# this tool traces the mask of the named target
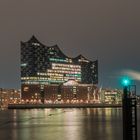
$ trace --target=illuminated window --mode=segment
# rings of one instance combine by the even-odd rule
[[[29,89],[29,87],[24,87],[23,91],[27,92]]]

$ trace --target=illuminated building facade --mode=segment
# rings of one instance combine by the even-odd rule
[[[10,89],[6,89],[0,88],[0,107],[3,107],[1,106],[6,107],[8,106],[8,104],[20,103],[21,97],[21,91],[20,90]]]
[[[21,83],[23,88],[24,86],[24,91],[22,87],[22,97],[24,97],[24,92],[26,89],[25,85],[29,85],[33,86],[38,85],[42,85],[42,89],[44,90],[44,85],[46,86],[59,85],[64,83],[70,80],[73,80],[80,84],[97,84],[98,82],[98,62],[97,60],[93,61],[91,61],[80,55],[74,58],[67,57],[59,48],[57,45],[52,46],[48,46],[44,45],[37,40],[33,35],[30,40],[26,42],[21,42]]]
[[[61,85],[60,90],[62,91],[58,92],[58,89],[59,85],[53,84],[51,85],[45,85],[44,88],[44,103],[59,103],[57,102],[66,103],[97,103],[99,102],[99,98],[98,89],[97,87],[91,84],[74,84],[64,85],[66,84]],[[25,86],[25,83],[22,87],[22,95],[23,93],[22,101],[28,103],[28,102],[33,103],[41,103],[40,86],[41,85],[36,85],[26,84]]]
[[[101,103],[110,104],[121,104],[122,103],[122,99],[123,91],[122,90],[114,89],[110,90],[112,89],[102,89],[99,93]]]

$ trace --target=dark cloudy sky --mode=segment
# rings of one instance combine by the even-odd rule
[[[103,87],[120,87],[119,78],[124,71],[131,70],[135,73],[135,70],[139,76],[140,68],[140,0],[0,0],[0,87],[16,88],[20,88],[20,41],[27,41],[33,34],[43,43],[47,45],[51,45],[58,44],[62,51],[67,55],[73,57],[77,56],[78,54],[82,54],[89,59],[93,60],[97,58],[99,61],[99,86],[103,84]],[[135,82],[139,88],[140,81],[139,83],[138,78]]]

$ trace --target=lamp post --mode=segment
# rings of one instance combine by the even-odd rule
[[[136,85],[130,85],[130,81],[128,79],[124,79],[123,82],[123,87],[124,85],[123,90],[123,140],[137,140],[137,116],[136,99]]]

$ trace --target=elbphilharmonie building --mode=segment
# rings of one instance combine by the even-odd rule
[[[57,45],[51,46],[47,46],[43,44],[34,36],[33,36],[26,42],[21,42],[21,81],[22,93],[23,99],[26,95],[26,98],[35,98],[35,94],[37,94],[39,99],[39,88],[38,91],[34,91],[37,89],[37,85],[41,85],[44,89],[44,86],[56,86],[61,84],[61,85],[71,81],[71,82],[76,83],[79,85],[86,85],[90,84],[95,85],[98,83],[98,62],[97,60],[91,61],[85,58],[84,56],[80,55],[74,58],[69,57],[64,54]],[[32,88],[30,92],[33,94],[28,94],[24,93],[29,90],[29,86],[35,88]]]

